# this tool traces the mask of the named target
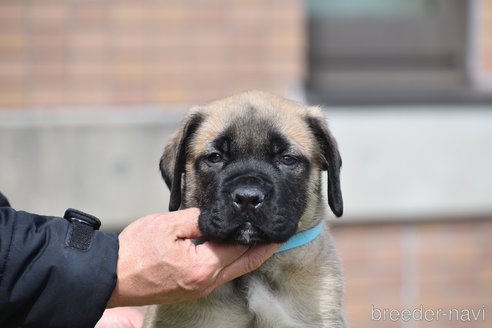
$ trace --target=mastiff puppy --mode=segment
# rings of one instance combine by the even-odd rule
[[[329,230],[324,222],[327,215],[326,202],[337,217],[342,215],[343,203],[340,185],[341,160],[336,142],[329,131],[320,108],[306,106],[261,92],[254,91],[241,94],[192,109],[165,149],[160,164],[162,175],[171,192],[169,209],[173,211],[181,208],[200,207],[199,227],[205,240],[253,245],[259,243],[285,243],[283,247],[257,270],[220,287],[205,298],[171,305],[158,305],[150,307],[147,314],[145,327],[221,328],[266,327],[344,327],[342,276]],[[327,202],[323,198],[322,171],[327,171]]]

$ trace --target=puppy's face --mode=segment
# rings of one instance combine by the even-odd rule
[[[180,207],[200,207],[199,227],[205,238],[211,240],[249,244],[273,242],[283,243],[296,232],[302,224],[308,225],[320,203],[320,170],[328,170],[329,180],[329,203],[336,216],[342,215],[343,208],[339,182],[340,159],[336,145],[325,126],[320,111],[259,92],[251,92],[223,100],[195,110],[190,114],[166,148],[161,161],[161,170],[164,178],[171,190],[170,210],[176,210]]]

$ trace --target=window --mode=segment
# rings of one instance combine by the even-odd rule
[[[472,89],[467,68],[467,36],[468,2],[460,0],[353,0],[349,1],[327,0],[309,0],[307,4],[308,22],[308,75],[306,83],[307,98],[313,101],[335,104],[406,103],[444,101],[474,101],[479,99]]]

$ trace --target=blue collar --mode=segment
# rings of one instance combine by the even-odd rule
[[[278,253],[294,248],[304,245],[315,239],[321,232],[323,226],[323,222],[320,223],[313,227],[295,234],[284,243],[275,253]]]

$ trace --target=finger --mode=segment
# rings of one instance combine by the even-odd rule
[[[168,213],[175,216],[171,220],[175,225],[176,232],[175,233],[176,237],[180,239],[191,239],[200,237],[202,235],[198,227],[198,218],[201,211],[197,208],[191,208]]]
[[[209,259],[211,265],[212,265],[219,270],[221,270],[235,261],[248,251],[249,247],[244,245],[236,244],[224,244],[208,241],[196,246],[196,250],[197,254],[200,258]]]
[[[282,244],[266,244],[264,245],[254,246],[247,251],[240,257],[222,270],[216,282],[217,286],[231,280],[241,276],[247,273],[255,270],[261,266],[268,258],[270,258],[281,245]]]

